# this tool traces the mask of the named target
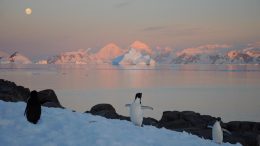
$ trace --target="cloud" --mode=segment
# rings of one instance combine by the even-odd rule
[[[126,1],[118,3],[115,5],[116,8],[120,8],[129,6],[131,4],[130,1]]]

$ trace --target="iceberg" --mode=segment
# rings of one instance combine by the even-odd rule
[[[156,64],[154,60],[152,59],[150,55],[146,54],[143,54],[139,51],[133,48],[131,48],[128,52],[123,55],[120,56],[115,58],[112,62],[113,65],[154,65]]]

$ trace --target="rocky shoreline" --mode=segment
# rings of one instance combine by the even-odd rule
[[[213,124],[216,121],[217,117],[213,117],[209,115],[202,115],[193,111],[165,111],[159,121],[150,117],[144,118],[143,125],[151,125],[160,128],[165,128],[170,130],[179,131],[185,131],[206,139],[211,139],[211,130],[208,126]],[[258,122],[232,121],[231,122],[225,123],[221,122],[221,126],[231,132],[231,135],[227,133],[224,133],[224,142],[236,143],[238,142],[245,146],[260,146],[260,123]],[[26,102],[30,94],[30,89],[21,86],[17,86],[15,83],[1,79],[0,80],[0,100],[11,102],[15,102],[22,101]],[[130,120],[130,118],[122,115],[118,114],[113,106],[109,104],[99,104],[92,107],[90,111],[86,111],[85,113],[90,113],[94,115],[98,115],[110,119]],[[40,101],[42,106],[60,108],[64,108],[60,103],[55,93],[52,89],[47,89],[38,92]]]

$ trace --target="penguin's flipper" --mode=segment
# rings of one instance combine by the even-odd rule
[[[141,106],[142,109],[148,109],[153,110],[153,108],[149,106]]]
[[[125,104],[125,107],[130,107],[131,104]]]
[[[232,133],[226,129],[222,128],[222,131],[228,133],[226,134],[232,135]]]

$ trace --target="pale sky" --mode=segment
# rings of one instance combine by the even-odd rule
[[[133,41],[138,40],[145,42],[153,48],[157,46],[165,47],[178,48],[194,47],[207,44],[218,44],[243,45],[260,40],[260,0],[0,0],[0,49],[9,53],[16,51],[20,52],[32,58],[35,58],[72,50],[92,48],[100,48],[111,42],[118,44],[120,48],[125,48],[130,45]],[[25,9],[29,7],[33,10],[31,15],[25,15]]]

